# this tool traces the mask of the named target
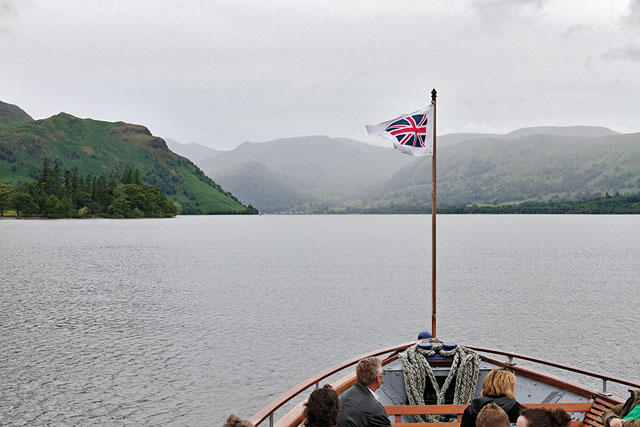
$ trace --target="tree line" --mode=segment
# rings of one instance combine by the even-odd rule
[[[611,196],[608,192],[602,197],[591,198],[580,200],[532,201],[515,204],[489,205],[478,205],[438,206],[437,210],[438,214],[640,214],[640,194],[621,195],[617,192]],[[397,204],[392,203],[387,206],[373,207],[348,207],[340,210],[334,209],[326,209],[314,213],[345,214],[431,214],[431,206],[426,204],[419,205]]]
[[[606,193],[604,197],[593,198],[584,200],[566,201],[553,201],[545,202],[533,201],[516,204],[492,206],[483,206],[475,205],[438,208],[438,213],[467,214],[640,214],[640,194],[629,195],[623,196],[616,192],[613,196]]]
[[[94,176],[90,173],[84,176],[79,175],[75,169],[62,171],[57,164],[52,167],[50,161],[45,157],[38,180],[22,182],[15,188],[0,183],[0,216],[3,216],[6,210],[14,209],[18,217],[76,218],[93,217],[126,218],[155,217],[173,217],[179,213],[179,206],[168,198],[156,187],[142,183],[139,170],[126,166],[121,174]]]

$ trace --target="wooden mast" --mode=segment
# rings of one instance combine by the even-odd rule
[[[431,92],[431,102],[433,106],[433,134],[432,157],[432,181],[433,185],[432,196],[432,337],[436,338],[436,254],[436,176],[436,104],[437,92],[435,88]]]

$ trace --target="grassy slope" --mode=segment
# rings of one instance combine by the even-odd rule
[[[10,104],[0,101],[0,124],[8,124],[29,122],[34,120],[26,112],[16,105]]]
[[[0,125],[0,182],[12,184],[37,177],[45,156],[58,162],[63,169],[77,168],[79,174],[108,175],[121,170],[127,165],[140,169],[144,182],[157,186],[172,199],[180,203],[185,211],[195,213],[242,213],[247,209],[219,188],[188,160],[170,152],[162,139],[152,136],[146,127],[119,122],[115,123],[77,118],[67,114],[61,113],[50,118],[22,124]]]
[[[509,141],[488,139],[480,141],[464,142],[443,149],[438,152],[438,193],[441,206],[448,205],[521,202],[531,200],[546,200],[582,198],[619,191],[623,194],[637,192],[640,188],[640,133],[593,138],[564,137],[536,135]],[[383,205],[392,202],[403,204],[422,203],[430,198],[431,163],[417,160],[397,173],[379,191],[377,204]]]

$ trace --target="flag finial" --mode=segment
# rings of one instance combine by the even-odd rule
[[[437,92],[435,88],[433,90],[432,88],[431,94],[432,102],[436,102],[435,101],[437,97]]]

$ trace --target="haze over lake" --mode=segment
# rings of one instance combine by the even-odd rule
[[[366,351],[415,339],[418,330],[430,329],[430,219],[426,216],[229,216],[181,217],[169,220],[0,220],[0,425],[180,425],[201,426],[220,425],[232,411],[247,418],[284,391],[322,369]],[[640,268],[640,222],[637,216],[468,216],[444,215],[438,216],[438,336],[448,341],[500,348],[639,381],[637,342],[637,279]]]

